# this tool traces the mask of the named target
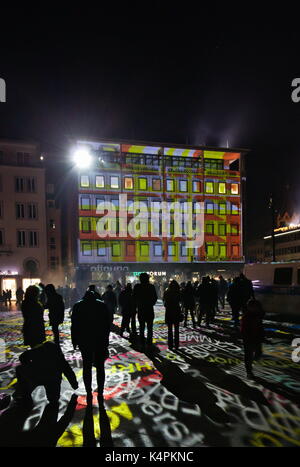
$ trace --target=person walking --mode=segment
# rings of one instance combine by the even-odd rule
[[[165,321],[168,327],[168,345],[169,349],[172,349],[174,345],[176,350],[179,348],[179,326],[181,319],[181,300],[180,287],[178,283],[173,279],[164,293],[163,300],[166,311],[165,312]]]
[[[199,308],[198,325],[201,326],[202,319],[205,314],[205,320],[206,326],[209,326],[213,318],[215,301],[215,292],[210,280],[209,276],[204,276],[201,283],[199,287]]]
[[[234,322],[234,325],[237,329],[239,325],[239,317],[243,304],[243,292],[241,286],[240,281],[238,277],[235,277],[227,292],[227,300],[230,305],[232,312],[232,318]]]
[[[49,284],[45,286],[45,291],[47,300],[44,308],[49,310],[49,318],[50,326],[52,327],[52,331],[54,336],[54,342],[59,345],[59,325],[63,323],[64,319],[64,315],[65,307],[64,302],[62,296],[57,293],[53,284]]]
[[[120,292],[119,297],[119,305],[121,309],[122,318],[120,335],[123,336],[124,331],[127,331],[132,336],[132,332],[129,325],[132,318],[133,312],[134,314],[134,305],[133,292],[131,283],[128,283],[125,288]]]
[[[106,288],[106,290],[102,297],[102,299],[107,307],[111,317],[111,323],[113,323],[114,315],[114,314],[116,310],[117,303],[117,299],[115,293],[114,293],[112,285],[108,285]]]
[[[196,327],[195,314],[194,315],[195,307],[195,301],[194,290],[192,285],[190,281],[188,281],[182,292],[182,296],[181,298],[183,306],[184,312],[184,326],[187,327],[188,313],[190,312],[192,320],[193,326],[194,329]]]
[[[96,370],[98,389],[98,398],[99,402],[103,402],[103,394],[105,379],[105,361],[109,355],[108,347],[111,322],[111,313],[103,302],[96,297],[93,291],[87,291],[82,299],[73,306],[71,318],[71,338],[74,349],[78,346],[82,355],[83,369],[83,378],[86,391],[88,404],[92,404],[92,367],[95,366]]]
[[[219,276],[218,289],[218,298],[222,309],[224,309],[225,305],[225,300],[226,294],[228,290],[228,286],[227,282],[223,277],[222,275]]]
[[[245,312],[241,320],[241,331],[244,347],[244,354],[245,366],[248,378],[253,379],[254,375],[252,369],[253,360],[258,360],[262,354],[262,344],[264,336],[263,320],[264,314],[265,314],[259,301],[254,299],[250,299],[247,304]]]
[[[23,330],[24,345],[28,345],[32,347],[36,345],[40,344],[44,341],[46,337],[45,335],[44,318],[43,319],[44,308],[39,301],[40,292],[40,288],[37,286],[29,286],[26,290],[24,299],[21,306],[21,311],[24,319],[22,332]]]
[[[137,311],[139,324],[141,343],[143,348],[145,347],[145,326],[147,323],[147,344],[150,348],[152,346],[153,336],[154,307],[154,306],[157,301],[157,294],[155,288],[149,281],[149,275],[146,273],[141,273],[139,277],[140,283],[135,285],[133,293],[134,300],[137,307]]]

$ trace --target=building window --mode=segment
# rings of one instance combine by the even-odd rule
[[[214,186],[213,182],[205,182],[205,192],[208,193],[214,193]]]
[[[25,184],[24,177],[15,177],[15,191],[18,192],[24,192]]]
[[[0,245],[4,245],[4,230],[2,229],[0,229]]]
[[[163,252],[162,249],[162,244],[154,244],[154,256],[162,257]]]
[[[17,152],[17,165],[29,165],[29,159],[30,155],[29,153]]]
[[[141,243],[140,246],[140,256],[143,257],[148,257],[149,255],[149,244],[145,243]]]
[[[104,188],[105,186],[104,176],[100,175],[97,175],[96,178],[96,188]]]
[[[179,191],[182,192],[187,192],[187,180],[180,180],[179,183]]]
[[[37,219],[37,205],[34,203],[29,203],[27,207],[28,209],[28,218],[31,219]]]
[[[29,247],[37,247],[38,245],[38,233],[35,231],[29,231]]]
[[[17,246],[20,247],[24,247],[26,244],[26,235],[25,231],[21,230],[18,230],[17,233]]]
[[[161,180],[159,179],[153,179],[152,182],[152,187],[153,191],[160,191],[161,189]]]
[[[218,234],[221,236],[226,236],[226,224],[219,224],[218,227]]]
[[[231,194],[235,194],[235,195],[239,194],[239,185],[236,183],[232,183],[231,186]]]
[[[206,233],[210,235],[213,235],[214,233],[214,224],[210,223],[206,224]]]
[[[219,194],[226,194],[226,183],[222,182],[221,181],[218,185],[218,190]]]
[[[220,203],[219,206],[219,214],[222,215],[226,215],[226,203]]]
[[[134,257],[135,255],[135,244],[133,243],[127,243],[126,246],[126,256],[130,257]]]
[[[219,254],[220,258],[225,258],[227,256],[226,249],[226,244],[219,244]]]
[[[54,219],[50,219],[49,222],[49,227],[54,230],[56,227],[55,220]]]
[[[239,212],[238,206],[234,204],[232,204],[231,207],[231,214],[233,215],[237,215]]]
[[[16,206],[16,218],[19,219],[24,219],[25,217],[25,208],[23,203],[17,203]]]
[[[134,184],[133,179],[132,177],[125,177],[124,180],[124,188],[128,190],[132,190],[134,188]]]
[[[55,201],[53,200],[48,200],[47,203],[48,208],[55,208]]]
[[[209,244],[209,242],[206,246],[207,257],[214,257],[214,246],[213,244]]]
[[[231,224],[231,235],[238,235],[239,233],[239,225],[237,224]]]
[[[82,243],[82,255],[85,256],[92,256],[92,244],[90,243]]]
[[[55,250],[56,248],[56,242],[55,237],[51,237],[50,240],[50,249]]]
[[[138,186],[139,190],[146,190],[147,188],[147,178],[145,178],[139,177],[138,180]]]
[[[36,192],[36,181],[35,177],[27,177],[27,191],[32,193]]]
[[[200,191],[200,181],[193,181],[193,185],[192,183],[193,188],[193,192],[195,193],[199,193]]]
[[[170,179],[167,179],[166,182],[166,190],[170,192],[173,192],[175,188],[174,180]]]
[[[183,257],[187,257],[188,255],[188,250],[185,243],[182,243],[181,246],[181,256]]]
[[[168,256],[172,256],[171,257],[176,255],[176,245],[174,243],[170,243],[168,246]]]
[[[119,177],[117,176],[111,176],[110,179],[110,187],[114,189],[119,189]]]
[[[81,231],[84,233],[90,233],[91,231],[91,220],[87,218],[88,219],[82,219],[81,224]]]
[[[214,212],[214,204],[212,202],[208,202],[207,204],[206,202],[206,213],[209,214],[213,214]]]
[[[90,197],[81,197],[81,210],[90,210],[91,207],[90,202]]]
[[[97,255],[100,256],[106,256],[106,250],[105,243],[103,242],[101,242],[97,244]]]
[[[89,187],[90,185],[89,180],[89,176],[87,175],[81,175],[80,180],[80,186],[84,188]]]
[[[121,245],[118,243],[113,243],[112,246],[112,256],[115,257],[119,257],[121,254]]]

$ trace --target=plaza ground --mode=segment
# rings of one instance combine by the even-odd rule
[[[0,417],[0,428],[11,429],[10,445],[72,446],[159,447],[251,446],[300,446],[300,364],[292,360],[292,340],[300,336],[300,325],[266,319],[264,351],[262,359],[254,364],[255,381],[247,380],[244,366],[242,340],[231,325],[229,309],[219,313],[210,328],[200,327],[193,329],[190,321],[187,328],[181,326],[179,351],[172,351],[167,348],[167,329],[164,323],[164,308],[160,302],[155,308],[154,347],[151,352],[143,353],[138,343],[132,343],[126,338],[120,338],[120,316],[116,315],[110,339],[110,357],[106,362],[106,378],[104,396],[105,410],[98,408],[95,378],[93,408],[87,407],[82,376],[82,364],[80,352],[73,350],[70,338],[70,318],[68,312],[61,330],[61,347],[78,378],[79,388],[75,393],[65,379],[62,383],[60,404],[57,417],[49,416],[44,388],[40,387],[33,392],[34,406],[29,412],[18,418],[18,431],[11,415],[3,410]],[[0,393],[12,394],[16,383],[15,366],[19,363],[18,356],[27,348],[22,345],[22,319],[20,311],[1,311],[0,316],[0,336],[3,340],[0,350]],[[47,338],[52,339],[52,335],[46,314]]]

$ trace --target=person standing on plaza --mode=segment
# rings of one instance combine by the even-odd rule
[[[20,287],[19,286],[16,292],[16,307],[21,306],[21,304],[23,300],[24,296],[24,292],[22,288]]]
[[[92,291],[87,291],[82,299],[73,306],[71,318],[71,337],[74,350],[78,346],[82,355],[83,369],[83,378],[85,387],[87,394],[87,403],[92,404],[92,367],[95,366],[96,370],[98,389],[98,398],[99,402],[103,402],[103,392],[105,380],[105,361],[109,355],[108,347],[111,322],[111,314],[107,307],[102,301],[97,299]]]
[[[146,273],[141,273],[139,277],[141,283],[135,285],[133,293],[134,300],[137,307],[138,318],[139,324],[141,342],[143,349],[145,345],[145,326],[147,323],[147,345],[152,347],[153,332],[154,310],[154,306],[157,301],[157,294],[155,288],[149,281],[149,275]]]
[[[111,323],[112,323],[114,318],[114,314],[116,310],[117,303],[117,299],[115,293],[114,293],[112,285],[108,285],[106,288],[106,290],[102,297],[102,299],[107,307],[107,308],[109,311],[111,318]]]
[[[132,332],[129,325],[132,318],[132,316],[134,312],[134,305],[133,292],[131,283],[128,283],[125,288],[120,292],[119,297],[119,305],[121,309],[122,319],[120,336],[121,335],[122,338],[125,329],[131,336]]]
[[[222,275],[219,276],[218,289],[218,299],[223,310],[225,306],[225,300],[226,294],[228,290],[228,286],[227,282],[223,277]]]
[[[92,284],[90,285],[89,285],[87,290],[90,291],[92,291],[95,295],[96,298],[100,300],[101,300],[101,296],[97,290],[96,287],[96,285]]]
[[[46,337],[45,335],[44,318],[43,319],[44,308],[39,300],[40,292],[41,289],[37,286],[29,286],[26,290],[24,299],[21,306],[21,309],[24,321],[23,324],[23,331],[24,345],[28,345],[32,347],[36,345],[40,344],[44,341]]]
[[[62,296],[57,293],[53,284],[49,284],[45,286],[45,291],[47,299],[46,303],[45,308],[49,310],[49,318],[50,326],[52,327],[52,331],[54,336],[54,342],[59,345],[59,325],[63,323],[64,319],[64,313],[65,307],[64,302]]]
[[[242,307],[243,311],[247,309],[247,304],[250,299],[254,299],[254,292],[252,283],[242,272],[239,276],[239,285],[241,293],[242,303]]]
[[[262,353],[262,344],[264,336],[263,320],[264,314],[262,307],[260,302],[254,299],[250,299],[247,304],[245,313],[243,315],[241,321],[241,334],[243,339],[244,349],[245,369],[246,367],[247,377],[251,379],[254,377],[252,369],[253,360],[257,360],[261,357]]]
[[[214,290],[210,280],[209,276],[204,276],[201,283],[199,287],[199,310],[200,308],[198,319],[198,325],[201,326],[202,319],[205,314],[205,320],[206,326],[209,326],[212,319],[213,319],[215,300]]]
[[[182,292],[182,296],[181,298],[183,306],[184,314],[184,324],[185,328],[187,326],[188,314],[190,312],[192,320],[193,326],[194,329],[196,327],[195,314],[194,315],[195,307],[195,301],[194,290],[192,285],[190,281],[188,281],[185,287]]]
[[[227,300],[230,305],[232,312],[232,318],[234,322],[234,326],[237,328],[239,325],[239,318],[240,312],[243,306],[243,291],[241,285],[239,277],[235,277],[227,292]]]
[[[163,300],[166,311],[165,314],[165,321],[168,327],[168,345],[169,349],[172,349],[174,345],[176,350],[179,348],[179,326],[181,318],[181,300],[180,287],[178,283],[174,280],[172,280],[169,286],[164,293]]]

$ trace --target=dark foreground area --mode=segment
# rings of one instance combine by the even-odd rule
[[[80,387],[75,393],[65,379],[62,384],[60,403],[58,407],[49,407],[43,387],[39,387],[33,392],[34,407],[20,410],[11,406],[0,412],[0,446],[72,446],[159,447],[254,446],[300,446],[300,363],[292,360],[292,340],[300,336],[300,326],[283,320],[275,321],[273,315],[264,321],[266,337],[262,359],[254,363],[255,380],[247,380],[244,366],[242,341],[231,324],[229,311],[220,312],[212,326],[193,329],[190,321],[188,328],[181,326],[179,351],[172,351],[167,348],[167,329],[164,323],[164,307],[157,305],[154,329],[154,347],[144,354],[138,344],[120,336],[120,316],[115,317],[113,331],[110,337],[110,357],[106,362],[106,378],[104,394],[104,406],[98,406],[95,381],[93,406],[87,405],[82,377],[82,364],[80,351],[73,351],[70,336],[70,322],[69,317],[61,328],[61,348],[76,374]],[[3,340],[0,349],[0,393],[13,394],[16,383],[15,366],[19,364],[18,356],[26,349],[22,344],[22,317],[19,311],[0,312],[0,336]],[[52,333],[48,327],[48,338],[52,340]]]

